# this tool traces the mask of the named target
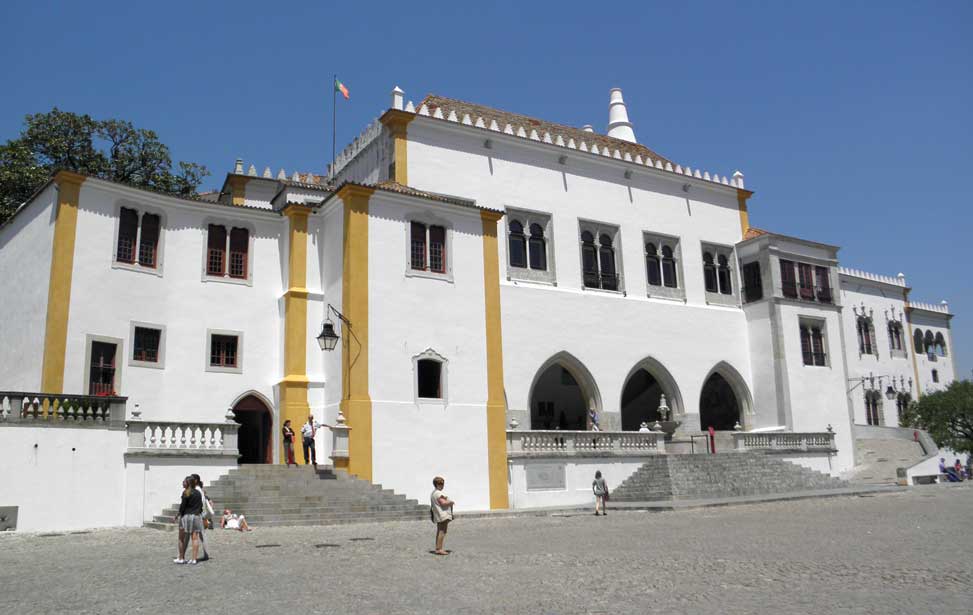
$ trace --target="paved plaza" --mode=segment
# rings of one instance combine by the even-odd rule
[[[851,613],[956,614],[973,612],[973,537],[970,533],[973,489],[966,485],[918,487],[904,492],[668,512],[617,512],[605,517],[581,515],[456,520],[448,536],[449,557],[432,556],[433,526],[426,521],[328,527],[257,529],[253,533],[208,532],[213,560],[193,567],[173,565],[176,535],[152,530],[124,530],[56,535],[0,535],[0,613],[405,613]]]

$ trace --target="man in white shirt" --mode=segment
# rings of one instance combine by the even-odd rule
[[[307,421],[303,426],[301,430],[302,436],[303,451],[306,464],[310,463],[316,467],[315,435],[318,428],[323,427],[331,427],[330,425],[316,422],[313,415],[309,415]]]
[[[455,503],[451,500],[443,493],[444,481],[442,477],[437,476],[433,480],[434,489],[430,498],[431,508],[430,506],[431,520],[437,525],[436,546],[434,553],[438,555],[449,555],[448,551],[444,550],[444,542],[449,523],[453,518],[453,507]]]

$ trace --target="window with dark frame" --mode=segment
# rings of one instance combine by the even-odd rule
[[[419,359],[417,362],[417,394],[419,398],[428,399],[442,399],[442,384],[441,380],[442,372],[442,363],[433,359]]]
[[[742,268],[744,302],[752,302],[762,299],[762,280],[759,262],[755,261],[743,265]]]
[[[816,292],[816,297],[819,302],[826,303],[832,303],[833,300],[831,291],[829,273],[829,267],[815,266]]]
[[[718,265],[717,274],[720,294],[728,295],[732,294],[732,280],[727,256],[723,254],[719,254],[717,260]]]
[[[703,256],[704,279],[705,291],[713,293],[717,293],[719,290],[716,267],[712,253],[706,251]]]
[[[547,270],[546,248],[546,241],[544,237],[544,231],[541,225],[536,223],[532,223],[529,228],[530,232],[530,237],[528,242],[529,254],[529,261],[530,269],[545,271]]]
[[[802,352],[802,356],[804,365],[814,365],[811,344],[811,336],[809,327],[802,325],[800,328],[800,339]]]
[[[914,351],[918,354],[924,354],[925,352],[924,339],[922,331],[920,329],[916,329],[914,333]]]
[[[249,231],[244,228],[233,228],[230,233],[229,270],[229,275],[231,278],[246,279],[248,274]]]
[[[160,232],[160,216],[146,213],[142,215],[138,259],[139,265],[146,267],[153,268],[157,267],[157,260],[158,244]]]
[[[134,330],[133,349],[133,360],[148,363],[158,363],[159,359],[159,350],[161,338],[161,331],[157,329],[136,326]]]
[[[873,336],[872,331],[873,329],[871,319],[864,317],[859,317],[856,322],[856,327],[859,346],[859,354],[873,354]]]
[[[116,249],[116,260],[123,263],[134,264],[136,261],[136,242],[137,240],[139,216],[137,211],[129,208],[120,207],[118,237]]]
[[[418,222],[411,222],[411,247],[410,251],[411,257],[411,268],[415,270],[426,270],[426,226]]]
[[[606,234],[601,234],[599,238],[599,267],[601,278],[601,288],[607,290],[618,290],[618,278],[616,272],[615,259],[615,255],[612,238]]]
[[[811,326],[811,338],[813,359],[816,366],[826,366],[826,356],[824,350],[824,345],[823,334],[821,328],[817,326]]]
[[[527,268],[527,245],[522,223],[516,220],[510,221],[508,239],[510,267]]]
[[[880,398],[880,394],[876,391],[867,391],[865,395],[866,421],[868,425],[881,425]]]
[[[662,279],[660,261],[656,245],[650,242],[645,245],[646,255],[646,259],[647,281],[650,286],[662,286]]]
[[[931,373],[932,375],[932,379],[934,383],[939,383],[939,376],[938,371],[937,369],[933,369]]]
[[[434,225],[429,227],[429,270],[436,273],[445,273],[446,269],[446,231],[444,227]]]
[[[222,276],[225,274],[226,262],[226,244],[227,234],[225,226],[210,224],[208,228],[207,255],[207,275],[216,276]]]
[[[800,298],[808,300],[814,300],[814,293],[813,270],[811,265],[804,263],[798,263],[798,270],[800,286]]]
[[[943,357],[947,356],[947,351],[945,339],[942,332],[937,332],[935,338],[935,346],[936,352],[939,356]]]
[[[794,298],[798,297],[797,289],[797,285],[795,273],[795,262],[788,260],[780,259],[780,268],[783,297]]]
[[[672,247],[668,245],[663,245],[662,250],[662,277],[664,286],[670,288],[678,288],[678,280],[675,255]]]
[[[581,233],[581,242],[583,283],[585,287],[596,288],[600,287],[597,250],[594,243],[594,236],[588,230]]]
[[[112,396],[116,394],[114,385],[115,379],[117,345],[112,343],[96,341],[91,342],[89,373],[89,395],[98,396]]]
[[[238,336],[228,335],[212,334],[210,341],[210,367],[235,368],[238,366]]]
[[[810,366],[826,366],[826,355],[824,349],[824,341],[823,332],[820,326],[811,324],[802,324],[799,328],[803,364]]]

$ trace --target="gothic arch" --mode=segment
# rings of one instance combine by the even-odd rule
[[[753,403],[751,394],[744,378],[734,367],[725,361],[720,361],[707,374],[703,380],[703,384],[700,390],[700,404],[699,411],[700,429],[705,430],[709,426],[705,424],[703,401],[703,396],[706,391],[711,379],[715,376],[719,376],[728,385],[734,396],[737,405],[740,425],[745,429],[749,429],[753,410]]]
[[[274,455],[274,423],[274,406],[267,398],[258,392],[252,390],[238,396],[230,408],[234,413],[234,420],[240,425],[237,435],[237,439],[241,464],[252,463],[273,463]]]
[[[528,400],[531,429],[539,429],[544,428],[538,424],[538,403],[549,401],[539,399],[539,395],[545,394],[547,385],[553,374],[552,368],[559,367],[569,374],[579,389],[580,403],[584,406],[583,411],[594,409],[600,416],[602,409],[602,402],[599,390],[591,373],[585,365],[573,355],[564,350],[555,354],[545,361],[536,371],[530,387]],[[554,423],[559,420],[556,414],[547,422]]]
[[[623,383],[619,405],[623,429],[637,429],[641,420],[647,420],[646,416],[636,420],[631,417],[626,422],[626,401],[631,402],[632,393],[629,389],[630,384],[635,385],[632,378],[639,378],[643,370],[654,381],[665,395],[671,411],[669,416],[674,419],[685,414],[685,409],[680,390],[675,380],[667,368],[660,362],[652,356],[647,356],[635,364],[626,376]],[[656,415],[651,412],[648,418],[652,418]],[[657,401],[655,406],[649,410],[654,411],[657,407]],[[656,397],[653,393],[652,397]]]

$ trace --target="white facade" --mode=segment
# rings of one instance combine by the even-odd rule
[[[579,419],[563,409],[580,398],[581,429],[631,430],[654,411],[663,393],[678,425],[677,440],[715,428],[834,434],[834,455],[791,455],[795,461],[838,475],[854,465],[853,423],[897,424],[896,402],[886,392],[915,396],[944,387],[954,378],[948,308],[910,302],[904,280],[839,269],[838,248],[750,228],[742,173],[728,178],[676,164],[637,144],[619,93],[612,109],[621,140],[434,97],[436,104],[402,104],[365,130],[337,160],[337,190],[313,174],[245,175],[239,160],[217,202],[168,197],[88,177],[81,184],[67,312],[62,392],[90,395],[94,344],[116,344],[112,389],[146,420],[219,424],[230,409],[267,411],[268,428],[245,424],[240,436],[250,461],[280,461],[280,428],[286,408],[306,407],[317,419],[333,425],[352,394],[353,362],[366,360],[370,434],[370,480],[423,501],[433,474],[448,477],[451,495],[467,509],[488,509],[492,503],[489,375],[490,340],[501,331],[505,422],[539,430]],[[0,317],[0,390],[40,392],[57,197],[53,182],[0,229],[0,283],[19,292]],[[184,464],[118,460],[126,444],[105,442],[100,463],[111,472],[126,502],[104,520],[132,524],[151,518]],[[156,261],[151,268],[118,261],[122,208],[160,218]],[[534,506],[572,502],[591,487],[583,479],[593,461],[573,460],[564,493],[530,493],[523,487],[526,463],[514,463],[507,474],[510,506]],[[212,225],[247,230],[246,273],[235,277],[207,273]],[[367,327],[368,343],[351,353],[322,352],[313,339],[326,321],[352,309],[367,314],[367,322],[337,323],[344,344]],[[413,223],[443,230],[443,271],[414,267]],[[496,220],[500,328],[491,330],[490,283],[490,220]],[[350,182],[367,193],[367,223],[352,234],[351,202],[340,187]],[[137,327],[159,331],[158,360],[141,361],[134,348]],[[420,395],[419,363],[429,360],[441,367],[435,396]],[[214,367],[215,335],[236,339],[234,365]],[[637,459],[618,457],[606,474],[617,485],[638,466]],[[349,278],[349,254],[365,254],[367,280]],[[858,316],[873,326],[868,353],[859,346]],[[306,390],[306,402],[286,397],[294,381]],[[317,438],[320,461],[332,453],[329,437]],[[225,458],[199,462],[214,473],[225,466]],[[361,291],[356,306],[344,305],[351,286]],[[891,342],[889,324],[901,325],[901,343]],[[865,393],[880,397],[878,410],[866,408]],[[39,433],[63,447],[55,428]],[[914,330],[924,334],[922,352],[915,352]],[[23,527],[50,526],[50,521],[33,519]]]

